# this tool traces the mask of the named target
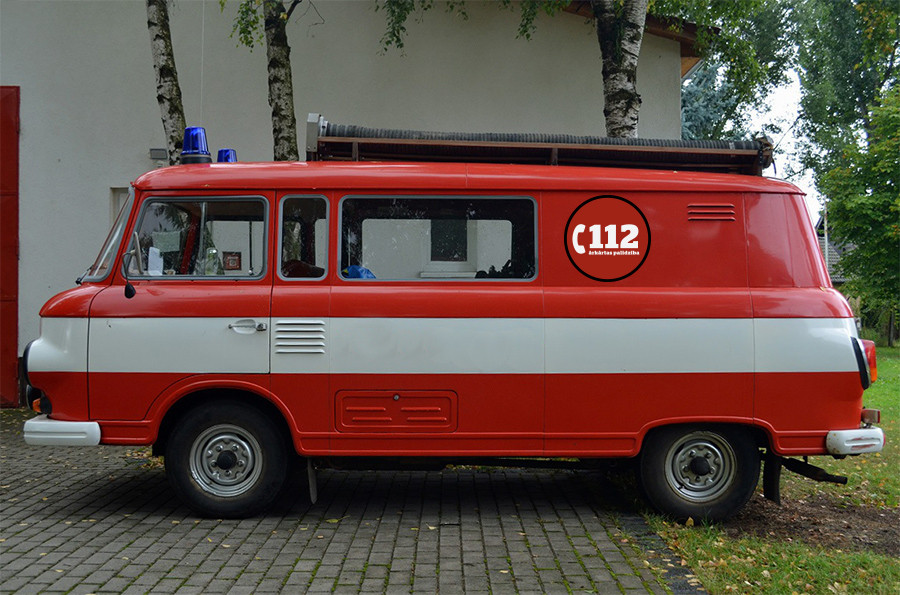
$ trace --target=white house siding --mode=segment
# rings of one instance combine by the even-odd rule
[[[68,287],[93,260],[110,225],[110,188],[120,188],[156,165],[148,156],[149,148],[164,146],[146,26],[145,3],[141,0],[99,1],[0,0],[0,84],[21,86],[19,349],[38,334],[38,309],[47,298]],[[595,34],[581,17],[566,14],[540,18],[532,41],[515,38],[518,13],[500,10],[486,2],[468,1],[469,21],[444,13],[440,6],[424,15],[423,23],[410,20],[405,50],[379,51],[385,16],[369,1],[315,1],[315,12],[300,4],[290,24],[296,111],[302,145],[306,113],[321,112],[329,121],[383,127],[463,131],[523,131],[603,135],[601,65]],[[240,160],[268,160],[272,157],[264,46],[250,52],[229,37],[235,2],[221,13],[218,0],[176,0],[170,10],[174,46],[188,123],[207,126],[212,150],[225,145],[236,149]],[[680,138],[680,59],[678,43],[648,35],[644,40],[637,84],[643,95],[640,137]]]

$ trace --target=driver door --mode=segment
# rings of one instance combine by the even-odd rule
[[[96,297],[91,307],[89,353],[88,359],[91,419],[143,420],[155,398],[174,385],[199,374],[212,381],[227,379],[248,382],[268,389],[271,279],[269,240],[269,196],[182,196],[157,196],[145,199],[130,237],[131,241],[113,284]],[[135,291],[132,298],[126,297],[124,270]]]

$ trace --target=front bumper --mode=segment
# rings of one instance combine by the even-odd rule
[[[836,455],[850,455],[880,452],[883,448],[885,441],[883,429],[875,427],[848,430],[835,430],[828,433],[826,439],[826,448],[829,454]]]
[[[101,436],[100,427],[97,422],[78,422],[54,420],[50,419],[45,415],[39,415],[25,422],[24,427],[24,439],[27,444],[39,446],[94,446],[99,445]]]

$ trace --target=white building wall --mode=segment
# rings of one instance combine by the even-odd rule
[[[21,86],[20,187],[20,349],[38,333],[38,311],[45,300],[68,287],[94,259],[110,224],[111,188],[127,187],[131,180],[157,165],[149,159],[148,149],[164,146],[146,26],[145,3],[141,0],[92,1],[0,0],[0,84]],[[487,2],[467,2],[468,22],[434,8],[420,22],[410,19],[405,50],[379,51],[385,18],[370,1],[317,0],[313,11],[306,2],[298,8],[289,27],[301,151],[306,113],[319,112],[332,122],[384,127],[458,131],[517,131],[603,135],[601,63],[594,31],[579,17],[566,14],[540,19],[532,41],[515,38],[518,13],[498,9]],[[218,0],[176,0],[170,9],[174,46],[188,124],[207,126],[212,152],[223,145],[236,148],[240,160],[270,160],[272,156],[264,45],[250,52],[229,37],[235,2],[220,12]],[[639,132],[641,137],[680,138],[680,56],[677,42],[646,36],[637,80],[643,99]]]

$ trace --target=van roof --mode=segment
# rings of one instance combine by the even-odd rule
[[[593,167],[482,163],[339,161],[316,161],[312,162],[248,162],[181,165],[157,169],[140,176],[134,183],[136,190],[168,190],[328,190],[332,189],[377,190],[394,189],[440,191],[484,190],[522,191],[583,190],[600,192],[617,191],[718,191],[803,194],[797,187],[785,181],[751,175]]]

